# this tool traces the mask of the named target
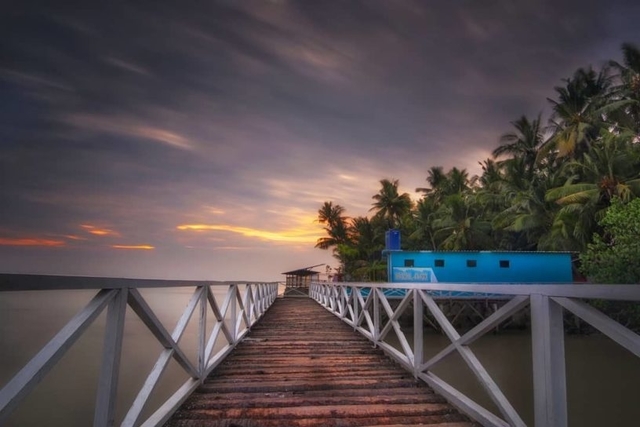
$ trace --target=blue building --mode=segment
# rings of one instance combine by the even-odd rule
[[[573,279],[571,260],[571,254],[567,252],[509,252],[475,251],[446,252],[442,251],[414,251],[386,250],[389,281],[399,283],[405,282],[450,283],[490,283],[494,284],[521,283],[571,283]],[[497,295],[439,291],[433,291],[432,296],[451,298],[461,297],[466,298],[477,298],[498,297]],[[390,296],[403,297],[405,290],[388,290],[384,293]]]
[[[388,259],[388,276],[390,282],[435,282],[458,283],[569,283],[573,281],[571,262],[571,254],[567,252],[509,252],[475,251],[446,252],[440,251],[392,251],[386,251]]]

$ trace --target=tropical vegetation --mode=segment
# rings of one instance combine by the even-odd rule
[[[480,161],[482,174],[471,177],[467,170],[454,167],[446,171],[442,166],[432,166],[427,170],[426,187],[415,190],[423,196],[414,201],[409,194],[400,192],[398,180],[381,179],[379,192],[372,197],[371,217],[348,218],[344,207],[327,201],[318,211],[318,221],[325,226],[326,236],[317,240],[316,248],[331,249],[340,264],[340,269],[347,279],[368,280],[385,280],[384,259],[381,255],[385,242],[385,232],[391,228],[400,230],[403,250],[452,250],[571,251],[588,278],[601,278],[594,272],[606,261],[594,252],[608,247],[612,234],[611,217],[618,218],[621,211],[640,196],[640,48],[626,42],[622,47],[623,63],[611,61],[599,69],[581,68],[555,88],[555,97],[549,100],[551,115],[545,122],[540,114],[533,118],[522,116],[511,122],[512,128],[502,135],[490,158]],[[637,239],[617,240],[618,249],[637,264],[640,257]]]

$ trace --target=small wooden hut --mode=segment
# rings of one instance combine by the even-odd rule
[[[319,280],[320,273],[311,269],[324,265],[325,264],[320,264],[312,266],[282,273],[286,278],[285,284],[286,286],[284,294],[286,296],[308,296],[309,292],[309,286],[311,282]]]

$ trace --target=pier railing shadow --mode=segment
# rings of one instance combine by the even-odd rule
[[[122,422],[123,426],[155,426],[163,424],[175,410],[225,357],[233,350],[276,299],[279,283],[181,281],[21,275],[0,274],[0,292],[51,290],[95,290],[95,296],[6,384],[0,390],[0,425],[76,342],[103,311],[107,310],[105,330],[94,415],[93,426],[110,426],[114,423],[126,310],[129,306],[163,348]],[[189,301],[172,332],[168,331],[140,292],[141,288],[179,288],[194,288]],[[146,405],[172,358],[187,373],[188,379],[146,420],[140,420]],[[195,313],[197,321],[197,362],[193,363],[186,355],[180,341]],[[207,330],[207,312],[213,313],[214,319],[213,327]],[[223,347],[216,346],[220,339],[223,343]]]
[[[640,358],[640,336],[583,301],[590,299],[621,301],[640,301],[640,285],[545,284],[541,285],[524,284],[500,285],[420,283],[343,283],[313,282],[310,288],[310,297],[319,303],[369,339],[418,378],[422,380],[475,420],[486,426],[526,426],[524,421],[471,349],[470,345],[518,312],[529,307],[531,316],[533,384],[535,427],[551,426],[564,427],[568,425],[564,343],[563,310],[571,312],[636,356]],[[435,295],[456,294],[461,292],[479,298],[482,294],[510,298],[508,302],[472,329],[461,335],[440,308]],[[455,351],[459,354],[499,410],[501,417],[495,415],[433,373],[433,367]],[[424,361],[423,350],[425,309],[429,311],[451,343],[430,359]],[[404,332],[400,318],[407,313],[413,314],[412,347]],[[393,329],[400,345],[395,346],[386,340]],[[389,302],[393,299],[400,302],[396,305]]]

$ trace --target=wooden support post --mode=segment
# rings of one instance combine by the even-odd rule
[[[98,385],[93,425],[99,427],[106,427],[114,425],[116,399],[122,343],[124,332],[124,325],[128,294],[128,289],[124,288],[119,291],[108,307],[104,344],[102,365]]]
[[[203,286],[200,298],[200,312],[199,319],[198,342],[198,373],[200,376],[200,382],[204,381],[207,361],[206,358],[206,334],[207,316],[208,294],[210,291],[208,286]]]
[[[423,362],[423,313],[424,311],[422,299],[420,295],[421,290],[415,289],[413,291],[413,301],[414,339],[414,346],[413,351],[414,355],[413,360],[413,373],[416,380],[421,372],[421,366]]]
[[[374,346],[377,346],[379,340],[380,334],[381,315],[380,310],[380,306],[379,299],[377,293],[377,289],[370,288],[370,293],[374,293],[373,298],[373,336]]]
[[[230,306],[230,318],[231,322],[230,329],[232,340],[231,344],[235,346],[237,342],[238,330],[237,307],[237,298],[238,288],[237,284],[231,284],[229,290],[231,295]]]
[[[560,427],[567,427],[566,377],[565,368],[563,314],[562,307],[553,301],[549,297],[538,294],[531,294],[531,308],[533,367],[534,399],[535,427],[549,426]]]
[[[354,331],[356,331],[358,326],[358,322],[360,314],[359,305],[359,291],[357,287],[352,285],[351,290],[351,294],[353,303],[354,311],[354,324],[353,322]]]

